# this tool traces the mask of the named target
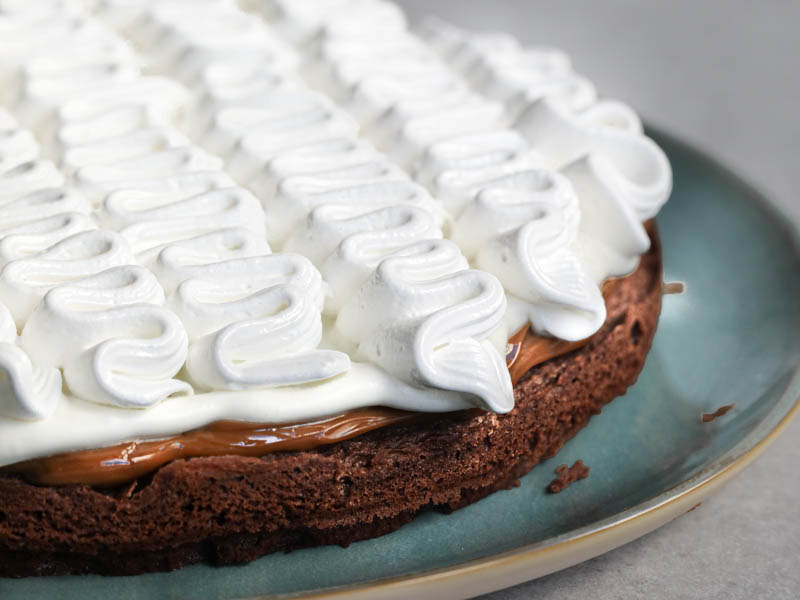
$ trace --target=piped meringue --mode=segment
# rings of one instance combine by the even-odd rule
[[[324,295],[324,285],[318,272],[308,260],[299,255],[281,254],[225,260],[194,271],[195,278],[183,281],[169,298],[168,304],[185,323],[191,342],[186,368],[188,376],[197,385],[206,389],[235,389],[271,387],[321,380],[343,373],[350,368],[350,360],[346,353],[317,349],[322,337],[321,309]]]
[[[343,306],[336,320],[336,329],[345,338],[357,344],[358,356],[375,363],[402,380],[417,385],[425,385],[472,394],[488,410],[506,412],[513,407],[513,393],[504,358],[488,340],[498,328],[502,328],[507,303],[502,287],[496,279],[484,272],[469,270],[466,261],[454,244],[445,239],[409,245],[384,259],[354,297]]]
[[[65,382],[72,393],[89,401],[129,408],[143,408],[152,406],[175,394],[192,394],[191,385],[173,378],[185,363],[187,352],[187,338],[185,329],[176,315],[162,307],[164,295],[154,276],[143,267],[124,266],[106,270],[90,277],[57,286],[50,290],[26,322],[19,342],[38,365],[63,368]]]
[[[52,413],[61,397],[61,375],[58,369],[34,366],[29,357],[17,344],[17,330],[12,316],[4,304],[0,303],[0,417],[8,417],[13,419],[30,420],[44,419]]]
[[[430,28],[430,46],[410,32],[398,8],[380,0],[242,2],[277,22],[275,31],[228,0],[97,1],[100,17],[129,36],[142,53],[85,13],[82,3],[57,3],[57,16],[33,9],[10,16],[9,35],[0,37],[0,102],[10,102],[56,164],[41,159],[36,141],[0,111],[0,192],[0,296],[10,301],[7,338],[0,341],[0,365],[20,391],[0,400],[0,463],[73,447],[49,422],[76,423],[91,447],[143,435],[163,435],[226,418],[282,422],[375,403],[413,410],[442,411],[478,406],[504,413],[513,407],[513,391],[503,355],[506,334],[527,320],[541,333],[574,340],[590,335],[606,317],[599,285],[606,276],[628,273],[649,243],[640,222],[652,217],[669,194],[670,169],[625,104],[598,100],[594,89],[557,49],[523,47],[507,34],[473,34],[441,25]],[[38,432],[35,451],[16,443],[23,432]],[[79,344],[45,343],[54,330]],[[37,380],[52,392],[32,401]],[[61,399],[60,369],[69,395]],[[63,187],[70,182],[89,198]]]
[[[0,272],[0,295],[4,300],[20,329],[36,306],[48,291],[60,284],[81,279],[115,266],[129,265],[135,263],[135,258],[127,242],[119,235],[107,230],[89,230],[69,237],[58,242],[44,251],[36,255],[11,261],[4,266]]]

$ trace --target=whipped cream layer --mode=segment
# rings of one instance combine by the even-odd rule
[[[472,393],[490,410],[507,411],[513,406],[513,394],[503,359],[506,299],[496,278],[470,268],[457,246],[441,239],[445,214],[438,202],[393,161],[358,137],[359,123],[327,96],[309,89],[295,71],[300,58],[258,18],[223,3],[206,3],[192,7],[193,23],[186,21],[186,3],[142,5],[139,17],[128,17],[123,29],[138,48],[146,48],[150,69],[162,75],[175,74],[193,92],[197,102],[190,113],[194,134],[205,149],[225,159],[227,172],[259,198],[266,214],[266,235],[272,249],[302,254],[313,262],[330,288],[322,308],[329,325],[323,344],[346,350],[352,358],[377,364],[404,382]],[[103,11],[110,22],[121,23],[112,2]],[[464,383],[461,373],[478,373],[477,381]],[[264,78],[260,85],[251,85],[254,77]],[[242,45],[250,48],[244,58]],[[486,320],[476,328],[475,320]]]
[[[410,32],[401,10],[383,0],[199,0],[98,0],[89,15],[83,2],[9,3],[0,20],[0,151],[0,466],[56,453],[106,446],[133,439],[165,437],[225,419],[284,424],[374,405],[435,413],[476,407],[504,413],[513,407],[513,391],[504,355],[507,335],[529,322],[538,333],[575,341],[593,334],[605,320],[601,281],[631,272],[650,243],[640,223],[653,217],[670,192],[670,167],[628,106],[600,99],[560,51],[523,48],[506,35],[467,33],[440,22],[425,23],[423,39]]]
[[[472,34],[436,20],[427,20],[422,27],[423,40],[412,33],[397,14],[384,9],[384,2],[343,1],[329,18],[324,9],[297,9],[296,3],[270,0],[260,4],[265,17],[274,21],[281,32],[305,31],[296,48],[304,54],[303,72],[312,86],[334,98],[358,118],[367,137],[425,186],[444,207],[448,236],[458,244],[472,266],[495,275],[503,283],[510,304],[505,323],[512,332],[529,321],[538,333],[568,340],[584,339],[596,331],[606,318],[599,285],[607,278],[631,273],[650,244],[641,222],[653,217],[671,193],[671,169],[663,152],[643,134],[640,120],[630,108],[616,101],[599,100],[590,82],[573,72],[567,57],[557,49],[525,48],[507,34]]]

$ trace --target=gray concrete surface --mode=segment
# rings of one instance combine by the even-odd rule
[[[552,44],[568,51],[577,69],[595,82],[603,95],[621,99],[633,105],[646,119],[710,152],[776,200],[795,219],[800,222],[800,2],[788,0],[666,0],[646,2],[642,0],[399,0],[413,18],[434,13],[464,26],[508,30],[527,43]],[[482,597],[486,600],[520,600],[526,598],[659,599],[800,599],[800,422],[798,418],[770,450],[714,498],[676,521],[628,545],[580,565],[516,587]]]

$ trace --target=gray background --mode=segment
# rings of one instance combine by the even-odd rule
[[[795,220],[800,221],[800,87],[800,3],[789,0],[687,0],[648,2],[641,0],[437,0],[399,0],[413,18],[435,13],[465,27],[505,29],[527,43],[556,45],[569,53],[577,70],[593,80],[603,95],[618,98],[634,106],[645,119],[710,152],[776,200]],[[624,598],[723,598],[727,600],[758,598],[800,598],[800,422],[798,418],[768,452],[710,501],[672,523],[628,545],[580,565],[520,586],[485,596],[485,600],[516,600],[524,598],[590,598],[597,600]]]

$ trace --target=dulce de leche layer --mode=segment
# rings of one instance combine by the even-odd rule
[[[85,484],[100,487],[116,486],[136,479],[175,459],[225,455],[258,456],[277,451],[302,451],[346,440],[379,428],[424,417],[423,413],[412,412],[380,407],[370,407],[308,422],[275,425],[227,421],[216,422],[205,427],[157,441],[135,441],[105,448],[65,453],[27,461],[6,467],[4,470],[21,474],[29,481],[44,485]],[[510,338],[507,350],[507,362],[514,385],[533,366],[571,351],[585,344],[588,340],[572,342],[536,336],[527,325]]]

